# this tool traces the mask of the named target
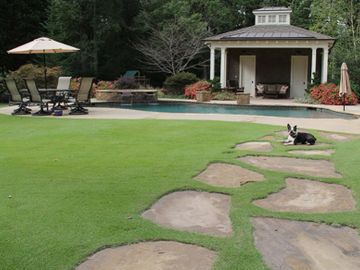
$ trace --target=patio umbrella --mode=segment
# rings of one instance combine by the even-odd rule
[[[343,109],[345,112],[345,107],[346,99],[345,101],[346,95],[351,93],[351,89],[349,77],[348,72],[348,68],[346,64],[347,63],[343,63],[341,67],[341,74],[339,90],[339,96],[343,98]]]
[[[43,54],[44,74],[45,84],[45,88],[47,88],[46,59],[46,54],[59,53],[66,53],[79,51],[79,49],[59,42],[46,37],[41,37],[30,42],[15,48],[6,52],[10,53],[8,54]]]

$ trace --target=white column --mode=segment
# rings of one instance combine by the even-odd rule
[[[317,52],[317,48],[314,48],[313,46],[312,51],[312,57],[311,72],[311,79],[312,83],[314,79],[314,73],[316,73],[316,64]]]
[[[214,47],[210,47],[210,80],[213,80],[215,76],[215,49]]]
[[[222,47],[221,50],[221,57],[220,74],[220,79],[221,87],[224,88],[226,87],[226,48]]]
[[[322,83],[326,83],[328,79],[328,55],[329,51],[328,47],[324,47],[323,49],[322,66],[322,72],[321,81]]]

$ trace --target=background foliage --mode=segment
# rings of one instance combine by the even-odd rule
[[[336,83],[339,78],[340,65],[344,60],[348,64],[354,90],[360,90],[360,1],[350,0],[168,0],[109,0],[105,3],[98,0],[19,0],[15,1],[3,0],[0,4],[2,12],[0,19],[0,68],[2,72],[17,69],[20,65],[30,61],[39,62],[37,56],[7,56],[6,51],[40,36],[44,35],[81,48],[80,53],[49,56],[50,65],[61,65],[65,73],[75,76],[93,75],[102,80],[113,80],[117,78],[128,69],[139,69],[151,78],[153,84],[161,84],[165,77],[165,73],[148,73],[141,54],[135,48],[135,44],[151,40],[152,29],[165,29],[169,22],[180,21],[189,21],[185,26],[189,28],[200,27],[205,27],[208,35],[229,31],[254,24],[253,10],[265,6],[289,6],[293,9],[292,18],[292,24],[333,36],[337,41],[331,52],[329,79]],[[207,77],[208,62],[200,68],[189,70],[201,77]],[[209,58],[206,48],[204,53],[200,53],[196,60],[201,62]]]

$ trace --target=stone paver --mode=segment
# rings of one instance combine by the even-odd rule
[[[236,149],[242,150],[246,150],[260,152],[269,152],[273,150],[272,146],[270,142],[246,142],[244,143],[238,144],[236,145]]]
[[[76,270],[137,270],[143,269],[150,270],[170,270],[174,269],[179,270],[187,270],[191,269],[198,270],[210,270],[217,256],[215,252],[202,247],[170,241],[158,241],[156,242],[147,242],[113,248],[107,248],[96,253],[91,256],[84,262],[79,265]]]
[[[191,191],[180,191],[166,195],[158,200],[151,208],[143,213],[142,216],[162,226],[179,230],[208,234],[218,236],[228,236],[232,234],[232,228],[231,221],[229,217],[229,213],[231,204],[231,200],[230,196],[222,194],[214,193]]]
[[[275,211],[298,212],[306,212],[321,213],[334,212],[349,211],[355,209],[355,202],[353,198],[351,190],[341,185],[324,183],[322,182],[303,179],[288,178],[286,181],[286,188],[276,193],[270,194],[267,198],[254,201],[254,204],[260,207]]]
[[[290,269],[295,270],[305,269],[318,270],[356,270],[360,269],[360,238],[357,231],[348,227],[334,227],[327,225],[308,222],[293,221],[270,218],[253,218],[252,223],[255,228],[254,235],[255,245],[262,255],[265,262],[268,267],[273,270],[286,270]]]
[[[343,142],[341,141],[347,141],[355,138],[355,136],[351,135],[343,134],[331,133],[323,132],[319,132],[320,135],[326,138],[331,140]]]
[[[335,153],[335,150],[331,149],[326,149],[328,150],[294,150],[287,152],[293,154],[310,155],[317,155],[330,156]]]
[[[332,162],[325,160],[316,160],[296,158],[282,157],[251,156],[240,157],[239,160],[246,163],[257,167],[274,171],[294,173],[320,177],[341,178],[340,174],[336,172],[334,164]]]
[[[263,137],[262,136],[261,140],[273,141],[277,139],[273,136],[271,135],[267,135]]]
[[[236,165],[221,163],[215,163],[209,165],[205,170],[195,177],[195,179],[206,183],[214,186],[233,187],[238,187],[243,184],[249,182],[256,182],[264,180],[264,176],[258,173],[241,167]]]

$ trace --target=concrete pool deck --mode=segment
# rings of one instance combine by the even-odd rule
[[[274,125],[285,127],[289,123],[296,124],[301,129],[313,129],[334,132],[356,134],[360,134],[360,118],[356,119],[325,119],[303,118],[279,117],[270,116],[250,115],[215,114],[185,113],[171,113],[157,112],[141,111],[125,108],[127,107],[113,108],[89,107],[89,115],[77,115],[71,116],[66,114],[60,118],[87,119],[151,119],[174,120],[210,120],[236,122],[247,122]],[[324,108],[339,112],[342,112],[342,106],[315,105],[309,104],[302,104],[296,103],[292,100],[252,99],[250,104],[255,105],[290,106],[313,107]],[[360,105],[355,106],[347,106],[346,112],[358,115],[360,115]],[[9,106],[0,108],[0,114],[10,115],[16,106]],[[235,101],[212,101],[213,104],[235,104]],[[159,99],[162,101],[180,101],[172,99]],[[33,107],[33,111],[36,111],[37,107]],[[54,118],[53,116],[48,116]]]

